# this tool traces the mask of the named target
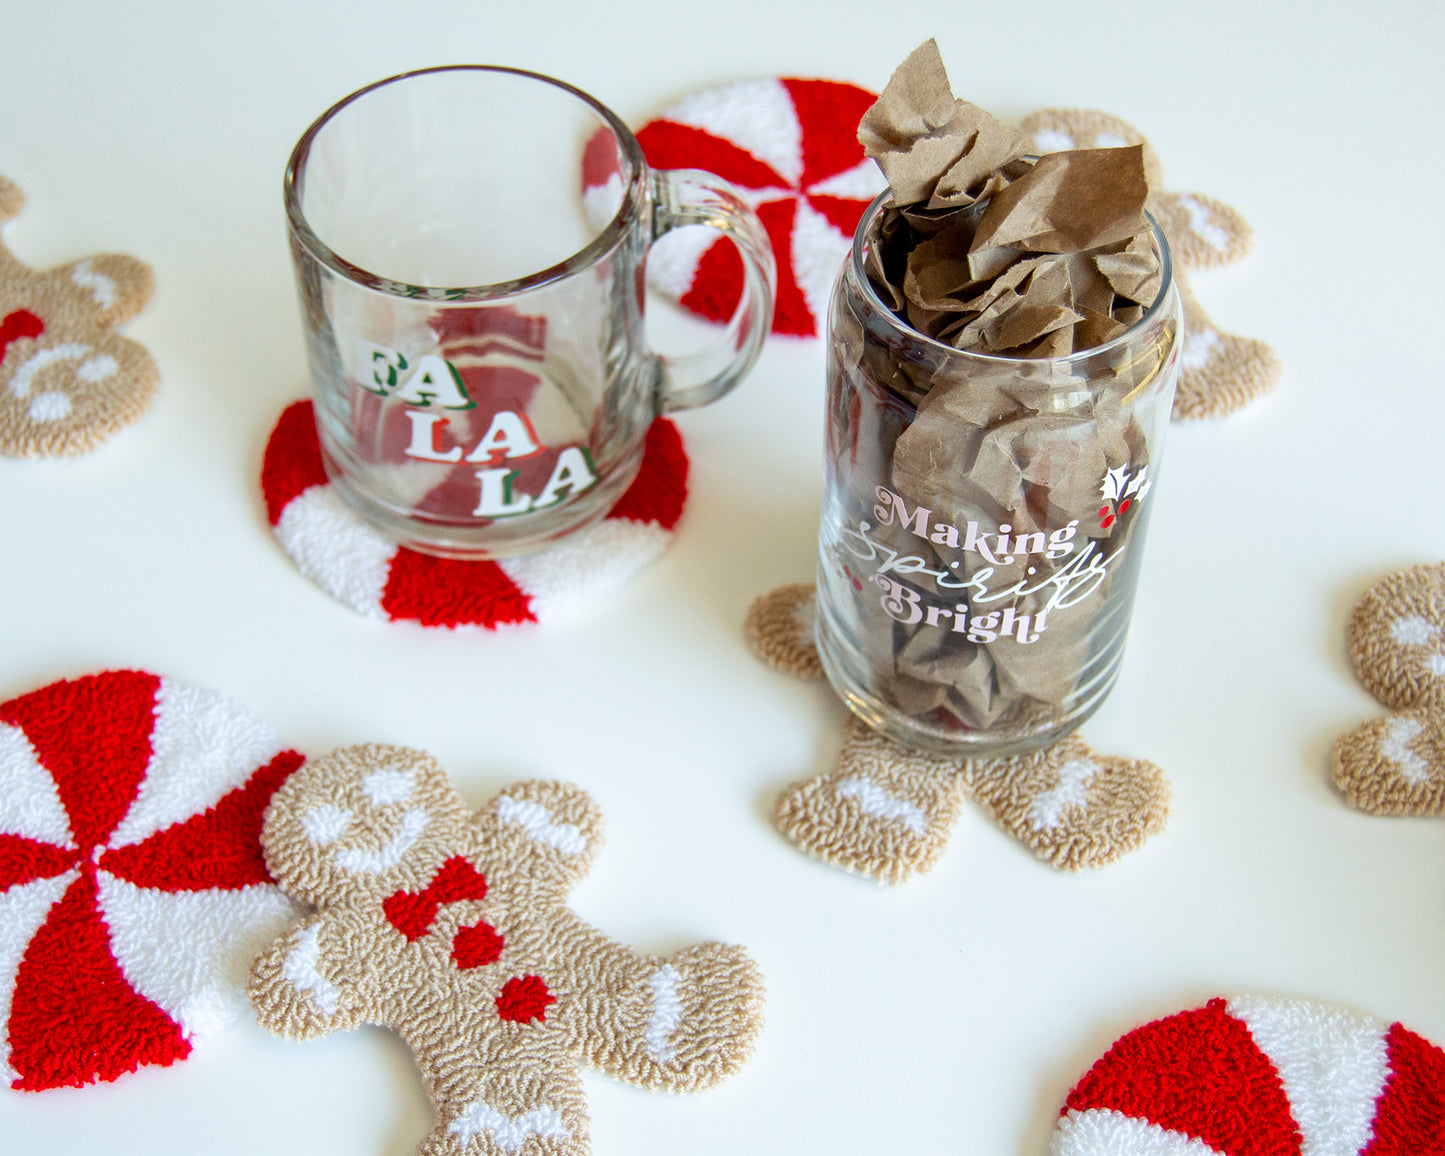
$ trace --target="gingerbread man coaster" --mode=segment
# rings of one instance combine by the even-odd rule
[[[150,267],[132,257],[105,253],[42,272],[31,270],[0,244],[0,454],[18,457],[79,455],[94,449],[120,429],[136,421],[148,409],[158,384],[158,370],[145,348],[110,331],[140,311],[151,295],[153,281]],[[25,201],[19,187],[0,176],[0,225],[18,215]]]
[[[1070,1092],[1052,1136],[1048,1156],[1254,1156],[1258,1154],[1329,1153],[1333,1156],[1418,1156],[1445,1151],[1445,1051],[1401,1025],[1345,1009],[1298,999],[1245,996],[1210,1000],[1206,1005],[1154,1021],[1121,1036]]]
[[[278,791],[268,811],[262,838],[268,865],[287,892],[320,910],[255,961],[249,988],[253,1006],[268,1029],[298,1041],[365,1023],[393,1027],[411,1047],[437,1110],[438,1124],[417,1150],[426,1156],[489,1156],[518,1153],[578,1156],[588,1151],[588,1126],[578,1064],[653,1090],[692,1091],[710,1086],[737,1070],[752,1051],[762,1021],[763,982],[742,948],[705,943],[664,958],[637,953],[588,926],[564,906],[567,890],[585,874],[601,843],[602,819],[594,802],[577,787],[555,782],[518,782],[470,816],[435,760],[420,751],[370,744],[344,749],[305,766]]]
[[[1143,145],[1150,194],[1147,206],[1166,236],[1175,265],[1175,279],[1183,299],[1186,335],[1181,372],[1173,406],[1174,419],[1220,417],[1237,411],[1273,389],[1281,376],[1281,364],[1273,350],[1261,341],[1225,333],[1210,320],[1190,286],[1185,271],[1191,268],[1211,268],[1234,263],[1249,252],[1253,235],[1241,215],[1230,206],[1202,194],[1165,192],[1160,159],[1138,130],[1110,114],[1091,110],[1043,109],[1025,118],[1020,126],[1032,139],[1039,154],[1077,148]]]
[[[1332,776],[1352,807],[1378,815],[1439,815],[1445,812],[1445,563],[1398,570],[1370,588],[1357,606],[1348,625],[1347,648],[1361,682],[1377,699],[1396,713],[1366,723],[1337,740],[1332,750]]]
[[[774,820],[780,831],[807,853],[839,867],[894,885],[931,868],[943,851],[965,798],[977,804],[995,823],[1052,866],[1070,871],[1105,865],[1140,846],[1166,825],[1170,791],[1162,771],[1147,761],[1098,756],[1076,735],[1037,751],[1007,758],[968,760],[905,748],[877,734],[856,717],[849,717],[835,772],[790,786],[778,801]],[[798,677],[820,679],[823,673],[813,641],[815,587],[801,584],[782,587],[754,601],[744,627],[750,647],[767,665]]]

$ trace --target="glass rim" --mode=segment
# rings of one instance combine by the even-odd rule
[[[861,291],[876,309],[889,327],[901,336],[920,343],[923,347],[956,357],[972,358],[1000,365],[1023,365],[1066,364],[1093,358],[1128,342],[1147,326],[1153,323],[1166,306],[1174,283],[1170,249],[1163,231],[1154,216],[1144,209],[1144,215],[1161,258],[1161,279],[1158,293],[1139,320],[1119,334],[1103,343],[1065,355],[1032,358],[1007,356],[957,348],[918,331],[897,316],[891,307],[879,297],[865,269],[863,251],[866,236],[872,224],[892,197],[892,189],[883,189],[866,208],[855,230],[847,260]]]
[[[347,280],[380,293],[399,298],[444,300],[450,302],[484,301],[513,296],[558,281],[594,264],[615,248],[633,215],[649,170],[642,148],[631,131],[608,107],[578,87],[542,73],[499,65],[455,64],[412,70],[378,80],[345,96],[326,109],[305,129],[289,156],[283,180],[283,197],[290,231],[309,256]],[[346,259],[321,240],[306,217],[301,205],[307,164],[318,136],[346,109],[382,88],[447,73],[462,73],[504,75],[540,82],[559,89],[584,103],[605,121],[632,166],[632,178],[625,183],[620,204],[608,222],[581,249],[551,265],[520,278],[500,282],[458,286],[418,285],[384,277]]]

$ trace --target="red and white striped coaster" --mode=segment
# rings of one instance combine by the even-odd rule
[[[605,519],[540,553],[499,561],[454,561],[422,554],[394,544],[362,521],[340,498],[325,473],[310,400],[295,402],[282,413],[266,447],[261,479],[269,520],[279,542],[307,579],[364,616],[395,621],[412,621],[428,627],[480,626],[489,629],[562,617],[578,606],[618,590],[632,575],[659,556],[670,542],[686,501],[688,461],[679,430],[669,419],[657,419],[648,433],[639,475]]]
[[[863,211],[886,184],[876,166],[866,159],[857,138],[858,121],[877,96],[863,88],[832,80],[776,78],[740,83],[689,95],[636,132],[649,164],[658,169],[703,169],[728,179],[756,210],[770,237],[779,270],[772,332],[801,337],[816,337],[825,318],[829,293]],[[742,294],[743,270],[734,246],[710,231],[689,229],[666,235],[649,254],[648,277],[653,288],[695,314],[714,321],[727,321]],[[600,187],[610,174],[589,166],[584,173],[584,187]]]
[[[1400,1024],[1322,1004],[1293,999],[1238,997],[1156,1020],[1121,1037],[1072,1090],[1053,1133],[1049,1156],[1291,1156],[1329,1152],[1338,1156],[1417,1156],[1445,1152],[1445,1052]]]
[[[13,1089],[29,1091],[110,1081],[143,1065],[168,1065],[189,1055],[193,1039],[224,1023],[242,1003],[247,969],[253,956],[292,921],[299,910],[281,894],[266,868],[260,842],[262,815],[274,791],[304,759],[283,747],[271,730],[222,696],[139,671],[113,671],[55,683],[0,705],[0,1026],[0,1073]]]

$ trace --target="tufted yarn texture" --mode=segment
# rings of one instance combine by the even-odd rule
[[[417,1149],[428,1156],[491,1156],[518,1153],[578,1156],[588,1151],[588,1125],[578,1065],[651,1089],[680,1092],[707,1088],[734,1072],[749,1056],[762,1023],[763,985],[758,970],[741,948],[713,943],[689,947],[665,958],[638,953],[585,924],[564,905],[568,891],[586,873],[601,844],[602,820],[596,804],[578,788],[559,782],[516,782],[474,814],[468,814],[436,761],[421,751],[370,744],[344,749],[307,765],[278,792],[267,812],[263,837],[267,864],[287,891],[319,910],[254,962],[250,998],[264,1026],[297,1041],[366,1023],[392,1027],[410,1046],[436,1108],[437,1125]]]
[[[1070,1092],[1051,1139],[1048,1156],[1308,1156],[1417,1156],[1445,1152],[1445,1052],[1400,1024],[1305,1000],[1246,996],[1211,1000],[1206,1005],[1151,1022],[1121,1037]]]
[[[239,1005],[249,959],[294,918],[296,910],[273,884],[259,843],[262,813],[276,787],[303,761],[267,728],[222,696],[138,671],[113,671],[55,683],[0,704],[0,1025],[0,1069],[13,1089],[32,1091],[113,1080],[144,1065],[168,1065],[189,1055],[194,1040],[224,1023]]]
[[[0,243],[0,454],[17,457],[76,456],[93,450],[119,430],[135,422],[149,407],[157,388],[159,373],[147,350],[111,330],[139,312],[151,295],[154,280],[149,266],[131,257],[117,254],[94,255],[47,271],[33,271]],[[25,200],[18,186],[0,176],[0,225],[17,216]]]
[[[973,802],[1000,827],[1052,867],[1070,871],[1104,866],[1132,851],[1163,830],[1169,814],[1170,789],[1162,770],[1147,761],[1099,755],[1075,735],[1038,751],[997,759],[963,759],[904,747],[872,731],[862,720],[851,715],[844,724],[843,742],[834,771],[788,786],[775,805],[774,820],[779,830],[804,852],[832,865],[893,885],[933,868],[946,846],[965,799]],[[758,598],[749,609],[744,631],[753,654],[773,668],[796,677],[821,678],[823,673],[813,640],[814,587],[795,583]]]
[[[676,425],[668,419],[655,420],[647,435],[639,474],[605,519],[538,553],[494,562],[441,559],[398,546],[367,525],[339,498],[327,477],[316,432],[313,405],[309,400],[295,402],[283,412],[267,443],[260,482],[273,532],[300,572],[330,595],[367,617],[437,627],[476,626],[489,629],[557,619],[617,590],[665,550],[682,515],[687,493],[688,458]]]
[[[1445,812],[1445,563],[1414,566],[1391,573],[1368,590],[1356,607],[1347,627],[1347,649],[1360,681],[1369,692],[1394,713],[1368,721],[1337,740],[1331,752],[1332,777],[1352,807],[1378,815],[1439,815]]]

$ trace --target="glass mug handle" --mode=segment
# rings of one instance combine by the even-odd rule
[[[753,365],[772,324],[776,270],[773,251],[764,227],[754,211],[728,182],[702,170],[672,170],[652,172],[654,202],[653,241],[673,229],[695,225],[708,226],[734,242],[743,262],[743,294],[723,334],[699,350],[678,356],[656,355],[662,374],[658,388],[659,413],[706,405],[733,389]]]

